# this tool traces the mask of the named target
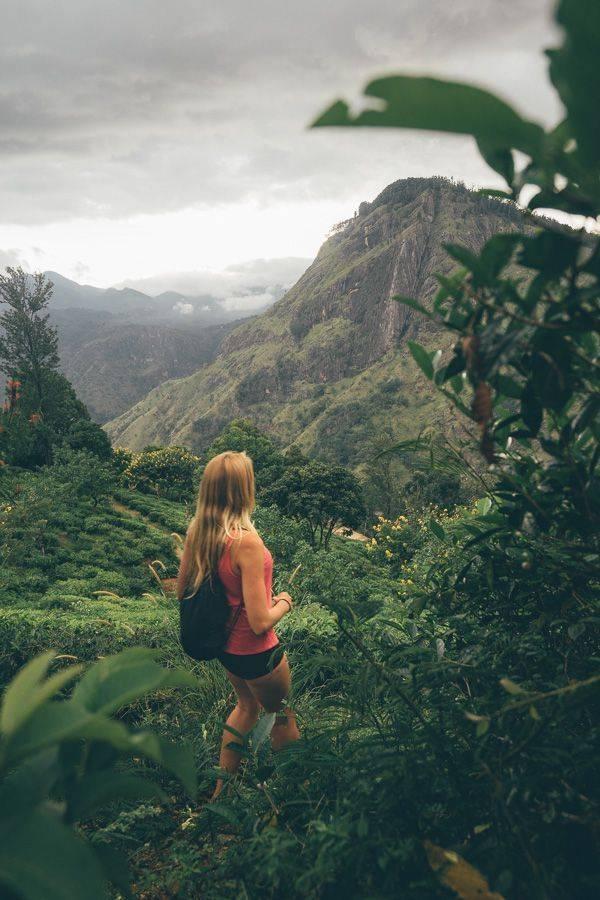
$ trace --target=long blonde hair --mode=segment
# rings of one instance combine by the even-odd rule
[[[244,452],[226,451],[211,459],[206,466],[199,489],[195,514],[188,528],[187,536],[191,549],[191,560],[187,580],[193,594],[197,591],[204,578],[216,571],[226,537],[241,539],[243,531],[256,531],[251,519],[255,501],[255,486],[252,459]]]

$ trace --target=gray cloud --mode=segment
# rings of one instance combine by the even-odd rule
[[[47,222],[72,217],[113,217],[254,199],[265,203],[320,198],[360,199],[374,195],[385,183],[404,175],[442,172],[473,181],[489,180],[489,174],[466,139],[440,140],[433,136],[381,133],[376,136],[355,133],[307,132],[304,126],[332,99],[341,94],[356,97],[367,78],[392,70],[430,72],[471,79],[498,88],[527,113],[552,121],[559,111],[545,81],[540,49],[554,42],[548,0],[379,0],[368,5],[361,0],[304,0],[303,4],[268,0],[223,0],[218,4],[188,0],[54,0],[8,0],[3,6],[3,27],[0,36],[0,192],[4,221],[14,223]]]
[[[30,269],[29,262],[25,259],[21,251],[17,249],[0,249],[0,271],[1,271],[8,267],[16,267],[20,266],[28,272]]]

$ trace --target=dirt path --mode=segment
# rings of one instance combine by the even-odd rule
[[[335,535],[351,540],[363,542],[368,542],[369,538],[365,535],[361,533],[344,527],[340,527],[333,530]]]

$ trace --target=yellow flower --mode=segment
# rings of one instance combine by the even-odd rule
[[[385,550],[385,555],[387,558],[391,558],[393,556],[392,552],[388,549]]]

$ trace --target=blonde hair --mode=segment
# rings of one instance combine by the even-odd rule
[[[211,459],[206,466],[199,489],[195,514],[189,525],[187,536],[191,549],[191,559],[187,580],[194,594],[204,579],[216,571],[223,550],[226,537],[232,537],[241,540],[243,531],[256,531],[250,518],[255,506],[255,486],[252,459],[244,452],[226,451]]]

